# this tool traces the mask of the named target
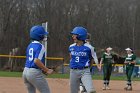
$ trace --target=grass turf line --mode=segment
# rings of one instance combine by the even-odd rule
[[[0,71],[0,77],[22,77],[22,72],[12,72],[4,71]],[[49,74],[51,75],[47,75],[46,78],[60,78],[69,79],[69,74]],[[111,79],[112,80],[126,80],[126,76],[125,75],[121,76],[113,76],[112,74]],[[94,74],[96,75],[92,75],[93,80],[102,80],[103,79],[103,75]],[[137,78],[132,78],[133,81],[140,81],[140,77],[135,77]]]

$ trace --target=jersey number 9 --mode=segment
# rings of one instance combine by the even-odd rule
[[[33,59],[33,48],[30,48],[29,51],[29,61],[32,61]]]

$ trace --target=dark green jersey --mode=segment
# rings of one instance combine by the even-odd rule
[[[111,53],[109,54],[105,52],[106,53],[103,53],[102,57],[103,61],[103,64],[109,64],[113,63],[114,59],[113,61],[113,54]]]
[[[128,63],[133,61],[136,60],[136,55],[132,54],[131,55],[127,55],[125,59],[126,63],[127,61]],[[129,63],[129,65],[130,65],[130,64]]]

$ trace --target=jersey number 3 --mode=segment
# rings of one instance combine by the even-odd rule
[[[76,57],[75,59],[75,63],[76,61],[78,64],[79,60],[79,57]]]

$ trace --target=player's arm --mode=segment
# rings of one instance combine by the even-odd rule
[[[136,64],[136,60],[134,60],[130,62],[125,60],[124,64]]]
[[[131,61],[131,64],[136,64],[136,56],[134,54],[133,59],[133,61]]]
[[[38,51],[36,52],[34,61],[37,66],[43,71],[43,73],[47,74],[51,74],[53,71],[53,70],[46,67],[41,60],[42,59],[45,52],[45,49],[43,45],[41,45],[38,49]]]
[[[49,69],[46,67],[45,66],[41,61],[40,59],[35,58],[34,61],[36,65],[44,71],[47,72]]]
[[[136,64],[136,60],[132,60],[134,61],[131,61],[131,64]]]
[[[94,47],[91,47],[91,51],[92,57],[93,57],[96,64],[98,67],[98,60],[96,52],[94,51]]]
[[[129,64],[129,61],[125,60],[127,59],[127,56],[123,57],[125,58],[124,64],[127,65],[125,64]]]
[[[133,61],[130,63],[135,64],[136,64],[136,55],[133,55]]]
[[[45,73],[50,74],[54,71],[53,70],[48,68],[42,63],[40,59],[35,58],[34,61],[37,66],[42,69]]]
[[[93,57],[90,61],[90,68],[92,68],[94,61]]]
[[[101,69],[103,61],[103,58],[101,58],[100,63],[100,69]]]
[[[103,60],[103,58],[101,58],[100,62],[100,66],[102,66]]]
[[[128,64],[128,61],[126,61],[126,56],[125,59],[124,64]]]
[[[94,62],[95,62],[99,70],[100,70],[100,67],[98,59],[95,51],[94,51],[93,55],[95,56],[93,56],[94,60],[91,61]],[[93,63],[92,62],[92,64],[93,64]]]

